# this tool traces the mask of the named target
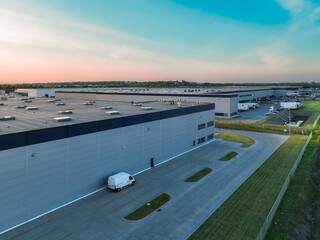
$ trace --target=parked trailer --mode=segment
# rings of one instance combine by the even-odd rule
[[[300,102],[280,102],[280,106],[284,108],[285,109],[297,109],[303,106],[302,105]]]
[[[248,111],[249,109],[249,105],[244,103],[238,103],[238,111]]]

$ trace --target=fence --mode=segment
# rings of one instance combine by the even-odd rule
[[[300,162],[306,148],[309,143],[309,142],[312,137],[312,132],[311,132],[299,155],[293,166],[288,175],[271,209],[256,238],[254,239],[257,240],[263,240],[266,233],[271,223],[275,213],[283,197],[290,182],[290,178],[291,178]]]
[[[319,120],[320,116],[320,114],[319,114],[313,125],[312,129],[314,129],[316,126]]]

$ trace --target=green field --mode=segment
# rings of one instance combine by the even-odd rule
[[[218,209],[192,234],[189,239],[194,239],[198,240],[207,239],[235,239],[239,240],[244,239],[255,239],[282,186],[301,150],[308,136],[293,135],[272,154],[263,165],[244,182]]]
[[[221,133],[218,135],[216,135],[216,138],[220,138],[226,141],[230,141],[242,143],[244,144],[240,147],[247,147],[251,146],[254,142],[254,140],[248,137],[236,134],[228,133]]]
[[[130,214],[125,217],[125,219],[130,220],[139,220],[145,217],[151,213],[156,210],[170,200],[170,196],[168,194],[164,193],[163,193],[148,203],[142,206]]]
[[[232,159],[238,155],[238,153],[236,152],[231,152],[229,153],[223,157],[218,160],[222,161],[228,161]]]
[[[272,124],[265,124],[257,122],[242,122],[232,121],[220,120],[216,120],[216,128],[227,129],[241,130],[246,131],[250,131],[268,133],[280,134],[284,135],[288,135],[289,128],[288,126],[284,126]],[[291,127],[291,134],[309,135],[311,129],[309,128],[297,127]]]
[[[317,112],[320,112],[320,101],[316,101],[314,100],[312,101],[301,101],[301,104],[304,106],[298,110],[302,111]]]
[[[272,240],[281,239],[285,240],[294,239],[320,239],[320,160],[320,149],[319,124],[317,128],[313,133],[313,136],[297,169],[283,198],[275,215],[266,237],[266,240]]]
[[[195,174],[189,178],[184,181],[189,182],[195,182],[199,181],[199,180],[207,175],[212,172],[212,169],[210,168],[205,168]]]

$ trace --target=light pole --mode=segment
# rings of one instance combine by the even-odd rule
[[[289,107],[289,136],[291,136],[291,129],[290,124],[291,120],[290,109]]]

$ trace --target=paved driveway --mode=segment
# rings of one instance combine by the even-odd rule
[[[103,190],[65,207],[37,219],[0,236],[0,239],[31,239],[57,240],[61,239],[72,240],[101,240],[118,240],[122,239],[139,240],[149,239],[156,240],[170,239],[174,240],[185,239],[240,186],[243,181],[249,176],[286,140],[287,136],[249,132],[232,131],[226,130],[248,136],[254,139],[255,143],[250,148],[242,148],[239,143],[228,142],[218,139],[211,143],[152,169],[136,176],[136,185],[118,193],[114,193],[107,190]],[[164,192],[171,196],[171,200],[161,208],[160,212],[154,212],[144,219],[133,222],[122,219],[137,208]],[[205,167],[213,168],[213,172],[196,183],[186,183],[184,180]],[[231,151],[235,151],[240,154],[233,160],[226,162],[221,162],[217,160]]]

